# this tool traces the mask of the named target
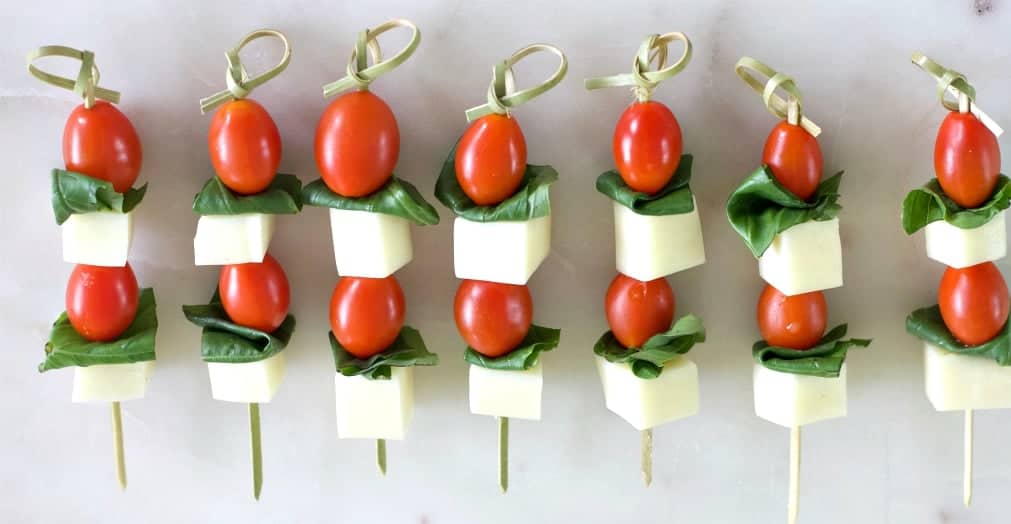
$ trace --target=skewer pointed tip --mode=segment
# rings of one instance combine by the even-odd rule
[[[120,402],[114,401],[111,406],[114,451],[116,475],[121,491],[125,491],[127,486],[127,477],[125,463],[125,456],[124,449],[121,411]]]
[[[509,421],[508,417],[498,417],[499,425],[499,436],[498,440],[499,450],[499,486],[503,494],[507,493],[509,483],[508,460],[509,452],[508,448],[509,436]]]
[[[381,477],[385,477],[387,472],[387,460],[386,443],[385,439],[377,439],[376,442],[377,464]]]
[[[251,449],[253,490],[254,499],[258,501],[261,495],[263,478],[262,467],[262,448],[260,422],[260,415],[258,403],[249,403],[249,410],[250,436]]]
[[[643,482],[645,487],[649,487],[652,482],[652,465],[653,441],[652,428],[641,430],[641,470]]]

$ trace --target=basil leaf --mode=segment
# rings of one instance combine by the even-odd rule
[[[201,338],[201,356],[205,362],[230,363],[245,363],[263,360],[281,352],[290,340],[295,328],[295,317],[289,314],[275,332],[269,333],[237,324],[231,321],[221,303],[219,294],[216,290],[208,305],[183,305],[182,310],[187,319],[194,324],[203,327]]]
[[[199,215],[232,215],[250,213],[275,214],[296,214],[302,209],[301,190],[301,183],[296,176],[288,174],[277,174],[265,191],[251,195],[240,195],[231,191],[217,176],[211,177],[195,197],[192,208]]]
[[[596,189],[613,200],[641,215],[652,216],[662,216],[689,213],[694,210],[693,196],[689,186],[693,159],[692,155],[686,154],[681,156],[680,162],[674,175],[662,189],[652,195],[633,190],[626,184],[617,171],[613,170],[605,172],[598,177],[596,183]]]
[[[903,228],[907,234],[912,234],[933,221],[943,220],[954,226],[964,229],[972,229],[982,226],[1011,205],[1011,181],[1006,175],[1000,175],[994,193],[987,201],[977,208],[962,208],[945,194],[936,178],[932,179],[922,187],[910,191],[903,201],[902,216]]]
[[[852,347],[868,347],[872,339],[856,339],[842,340],[847,331],[847,324],[842,324],[831,330],[812,348],[805,350],[800,350],[771,346],[761,339],[753,345],[753,355],[756,361],[771,370],[789,373],[822,377],[838,377],[846,356],[848,349]]]
[[[139,188],[130,188],[124,193],[117,193],[110,182],[79,173],[60,169],[53,169],[51,176],[52,207],[57,224],[62,224],[73,214],[106,211],[128,213],[140,203],[146,193],[147,183]]]
[[[999,334],[988,342],[975,346],[966,346],[955,338],[944,323],[938,305],[927,307],[913,311],[906,319],[906,331],[911,334],[932,345],[953,353],[992,358],[1001,366],[1011,366],[1011,322],[1006,322]]]
[[[412,327],[404,326],[392,344],[381,352],[366,359],[360,359],[349,353],[339,342],[331,331],[328,336],[337,371],[346,376],[362,375],[371,380],[388,380],[391,376],[391,367],[431,366],[438,364],[439,360],[436,354],[429,352],[419,332]]]
[[[132,322],[116,341],[104,342],[95,342],[86,340],[72,327],[65,311],[60,315],[54,324],[45,347],[45,359],[38,367],[39,372],[71,366],[87,367],[91,365],[114,364],[123,364],[155,360],[155,342],[157,327],[156,304],[154,292],[151,288],[145,288],[140,291],[137,312]]]
[[[425,200],[413,184],[396,177],[392,178],[380,189],[366,196],[356,198],[344,197],[331,190],[322,179],[318,179],[305,186],[302,191],[302,197],[306,205],[325,207],[344,210],[353,210],[387,214],[400,217],[419,225],[433,225],[439,223],[439,216],[434,207]]]
[[[517,348],[502,356],[495,358],[486,357],[468,346],[464,355],[464,360],[472,364],[490,369],[503,370],[528,370],[537,364],[540,353],[554,349],[560,343],[560,329],[549,328],[536,325],[532,325],[528,332]]]
[[[558,173],[550,166],[527,165],[521,184],[514,194],[499,204],[491,206],[479,206],[469,198],[458,183],[455,170],[455,154],[457,146],[455,144],[445,162],[436,183],[435,192],[436,198],[457,215],[471,221],[482,222],[507,221],[524,221],[550,215],[549,186],[558,179]]]
[[[803,201],[776,181],[767,166],[763,165],[743,181],[731,195],[727,203],[727,215],[732,226],[745,242],[756,258],[761,256],[771,244],[775,235],[793,226],[810,220],[823,221],[832,219],[840,212],[841,206],[837,203],[842,171],[823,181],[818,187],[810,202]]]
[[[705,341],[705,331],[701,318],[690,314],[679,319],[665,332],[655,335],[649,339],[639,348],[627,348],[621,345],[611,331],[604,333],[594,346],[594,353],[613,363],[629,362],[632,372],[640,379],[654,379],[660,376],[666,363],[689,351],[694,345]]]

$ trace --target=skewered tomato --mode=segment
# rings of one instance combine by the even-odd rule
[[[527,286],[472,280],[463,280],[457,291],[454,306],[455,319],[458,330],[468,345],[482,355],[492,358],[501,356],[515,349],[527,334],[531,325],[533,308],[531,295]]]
[[[935,144],[934,158],[935,172],[939,183],[946,194],[959,205],[965,208],[972,208],[980,206],[992,195],[999,178],[1001,159],[999,144],[997,138],[971,113],[950,112],[940,126]]]
[[[229,318],[237,324],[266,332],[273,332],[282,324],[288,313],[290,302],[289,284],[283,269],[274,257],[267,254],[261,263],[248,263],[223,266],[220,273],[218,288],[223,307]]]
[[[75,267],[69,279],[66,292],[66,312],[72,327],[84,338],[91,341],[111,341],[116,339],[127,329],[134,319],[138,308],[139,292],[137,280],[129,264],[121,267],[105,267],[80,264]]]
[[[650,194],[656,193],[672,178],[680,162],[682,151],[682,134],[677,119],[666,105],[653,101],[634,103],[626,109],[619,119],[614,132],[612,146],[614,160],[618,171],[625,183],[633,190]]]
[[[759,299],[757,310],[757,318],[761,336],[769,345],[800,350],[810,349],[820,340],[825,331],[827,323],[827,306],[823,293],[819,291],[787,296],[771,285],[766,285]]]
[[[800,199],[808,200],[816,191],[822,176],[823,160],[821,149],[817,139],[800,126],[783,121],[773,128],[766,141],[763,152],[763,163],[768,166],[777,181]]]
[[[520,126],[514,117],[507,115],[491,114],[480,118],[471,124],[459,141],[454,158],[456,177],[462,189],[468,197],[478,205],[493,205],[501,202],[513,194],[521,184],[526,167],[527,159],[526,142]]]
[[[142,165],[142,151],[139,138],[130,120],[112,104],[99,100],[89,109],[82,104],[74,109],[66,122],[63,135],[63,153],[66,169],[77,172],[112,183],[115,191],[122,193],[128,190],[137,179]]]
[[[941,280],[938,293],[938,299],[941,316],[946,326],[958,340],[969,346],[982,344],[994,338],[1005,325],[1009,314],[1009,298],[1007,286],[998,268],[991,262],[959,269],[948,267]]]
[[[403,326],[405,314],[405,299],[401,288],[396,278],[392,275],[383,278],[342,277],[335,288],[330,301],[330,324],[335,337],[346,350],[357,358],[365,359],[383,351],[393,343]]]
[[[400,139],[396,118],[387,104],[375,94],[362,90],[343,94],[330,103],[319,120],[315,138],[315,158],[324,183],[333,191],[346,197],[361,197],[380,189],[391,177],[399,157]]]
[[[212,119],[209,135],[209,151],[212,164],[219,178],[228,188],[237,193],[246,195],[258,193],[266,189],[274,179],[281,157],[281,141],[279,131],[269,113],[258,103],[249,99],[238,99],[226,103],[218,108]]]
[[[605,298],[606,317],[612,332],[619,343],[626,347],[639,347],[651,337],[669,329],[673,321],[675,308],[675,299],[673,291],[665,277],[646,282],[640,281],[619,273],[611,282]]]

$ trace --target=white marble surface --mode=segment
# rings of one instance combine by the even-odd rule
[[[1010,4],[995,0],[992,12],[978,16],[971,0],[881,2],[554,2],[339,2],[134,2],[4,2],[0,9],[0,132],[6,164],[0,220],[0,324],[7,339],[0,357],[0,520],[8,522],[588,522],[778,522],[785,518],[788,432],[752,413],[750,345],[757,337],[752,311],[761,285],[754,261],[723,217],[727,194],[757,164],[764,139],[775,121],[731,70],[739,55],[749,53],[798,78],[809,115],[822,126],[827,173],[845,167],[842,225],[846,286],[828,293],[831,322],[849,322],[852,334],[875,337],[873,348],[850,355],[850,416],[812,426],[804,432],[802,522],[845,523],[997,522],[1005,518],[1011,474],[1011,412],[977,414],[976,499],[971,511],[961,507],[961,415],[935,413],[924,396],[920,344],[902,329],[905,313],[932,300],[943,267],[925,258],[922,236],[907,239],[899,225],[899,203],[907,190],[932,176],[931,149],[942,114],[930,79],[908,62],[915,48],[967,74],[978,88],[981,107],[1011,128],[1009,50]],[[398,173],[430,193],[445,153],[464,128],[463,110],[484,100],[491,64],[531,41],[551,41],[568,51],[571,72],[561,87],[519,110],[534,162],[551,162],[563,176],[553,192],[555,250],[531,282],[538,322],[564,328],[562,347],[545,357],[544,421],[513,423],[512,490],[502,497],[495,486],[495,422],[467,413],[466,367],[451,316],[454,289],[449,213],[439,226],[415,230],[416,259],[398,274],[408,297],[408,316],[444,360],[440,367],[417,372],[417,409],[408,440],[390,444],[390,477],[377,479],[371,441],[337,441],[333,409],[332,361],[326,343],[326,308],[335,277],[326,212],[315,208],[281,222],[272,250],[288,269],[299,327],[288,355],[289,375],[275,402],[262,408],[266,480],[261,502],[251,500],[245,408],[212,400],[198,347],[199,331],[184,321],[178,306],[204,299],[216,280],[215,269],[192,267],[191,241],[197,218],[189,209],[192,196],[211,173],[205,146],[209,119],[197,110],[197,99],[223,88],[224,51],[249,30],[267,25],[287,32],[294,45],[292,65],[284,75],[254,93],[275,116],[285,141],[281,170],[313,179],[312,134],[324,104],[319,87],[341,75],[356,31],[394,16],[413,18],[425,34],[420,50],[409,63],[374,86],[398,114],[403,145]],[[677,113],[697,165],[693,185],[701,208],[708,263],[672,278],[680,311],[699,313],[709,326],[709,341],[691,355],[700,367],[701,413],[656,430],[655,485],[644,491],[638,477],[638,434],[605,408],[590,349],[605,325],[601,298],[614,271],[611,204],[592,188],[595,176],[610,166],[611,127],[631,95],[619,89],[588,93],[580,85],[587,76],[623,72],[645,33],[685,30],[696,44],[693,64],[656,94]],[[147,399],[123,406],[131,488],[120,494],[113,478],[108,407],[70,404],[71,372],[35,373],[49,325],[61,309],[69,266],[60,261],[60,238],[49,207],[48,171],[59,164],[63,119],[76,103],[71,94],[35,82],[23,69],[29,49],[53,42],[95,49],[107,86],[124,91],[122,106],[143,138],[149,195],[138,211],[132,262],[143,284],[156,287],[160,306],[159,363]],[[548,72],[548,58],[520,66],[520,83]]]

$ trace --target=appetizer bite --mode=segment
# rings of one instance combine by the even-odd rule
[[[454,268],[456,277],[462,280],[453,306],[457,327],[468,346],[464,358],[471,364],[469,375],[470,412],[499,418],[499,485],[504,493],[508,488],[508,418],[540,420],[543,377],[539,354],[557,347],[561,331],[532,324],[533,304],[526,282],[549,253],[550,243],[550,211],[549,186],[559,177],[552,167],[527,164],[526,142],[518,122],[511,110],[558,85],[568,69],[563,51],[548,44],[534,44],[521,49],[494,67],[487,103],[465,112],[471,123],[447,157],[435,186],[435,196],[454,213]],[[512,66],[534,52],[549,52],[559,57],[560,65],[550,78],[534,87],[514,92]]]
[[[837,216],[842,207],[837,203],[842,172],[822,181],[823,158],[817,138],[821,129],[801,112],[800,94],[793,80],[751,57],[742,57],[734,67],[739,77],[763,97],[767,109],[781,120],[769,134],[762,155],[762,165],[730,195],[727,205],[728,220],[758,260],[760,276],[767,282],[757,304],[757,322],[762,338],[753,345],[755,411],[759,417],[791,429],[788,520],[795,523],[799,506],[800,426],[846,415],[846,355],[850,347],[867,347],[870,339],[845,339],[846,323],[827,331],[827,306],[822,290],[842,286],[841,249]],[[787,93],[785,101],[776,92],[779,88]]]
[[[1003,130],[975,104],[975,90],[962,74],[947,69],[918,52],[911,61],[935,78],[941,103],[949,112],[940,125],[934,148],[935,178],[909,193],[903,202],[902,221],[907,235],[924,229],[927,257],[947,265],[937,293],[938,304],[912,311],[906,321],[906,331],[924,341],[926,395],[937,411],[963,410],[965,417],[963,503],[968,506],[972,499],[973,409],[1011,409],[1011,347],[1008,330],[1009,300],[1007,284],[993,261],[1006,256],[1005,211],[1011,204],[1011,185],[1008,178],[1000,173],[1001,154],[997,138]]]
[[[691,314],[675,321],[675,295],[665,276],[702,264],[705,260],[700,220],[690,185],[692,155],[682,155],[682,134],[677,119],[665,104],[650,99],[658,83],[682,71],[691,58],[691,42],[682,32],[649,35],[639,47],[631,73],[586,80],[586,89],[633,86],[636,99],[620,116],[614,132],[612,148],[616,169],[601,174],[595,183],[598,190],[613,200],[617,275],[606,292],[605,308],[609,329],[593,347],[607,407],[641,432],[643,480],[648,487],[652,478],[652,428],[697,413],[699,400],[697,366],[683,355],[706,337],[701,319]],[[669,43],[681,41],[685,48],[679,60],[666,66]],[[657,60],[657,70],[649,70],[652,60]]]
[[[45,358],[38,368],[40,372],[67,367],[74,367],[72,402],[110,402],[112,407],[113,435],[117,479],[122,489],[127,486],[120,402],[143,398],[154,367],[157,324],[155,298],[152,288],[141,289],[127,260],[132,237],[133,221],[132,212],[145,195],[147,185],[133,188],[142,164],[142,152],[139,138],[129,119],[115,106],[119,101],[120,93],[98,86],[99,76],[93,53],[62,46],[43,46],[28,55],[28,70],[33,76],[47,83],[73,91],[84,98],[84,102],[70,113],[63,132],[63,152],[65,168],[52,170],[52,205],[57,224],[62,225],[63,252],[65,261],[77,264],[71,274],[66,289],[66,309],[55,322],[45,347]],[[50,56],[60,56],[81,61],[81,70],[76,80],[60,77],[43,71],[33,64],[36,60]]]
[[[409,59],[420,42],[420,32],[412,22],[396,18],[360,33],[348,63],[348,76],[323,87],[324,98],[343,92],[323,112],[316,131],[315,152],[321,178],[307,185],[302,192],[306,204],[329,208],[334,252],[339,280],[330,299],[330,346],[336,363],[335,385],[338,438],[376,439],[377,465],[384,476],[387,468],[386,439],[404,440],[413,412],[413,366],[438,364],[438,356],[429,352],[418,330],[405,325],[405,296],[394,274],[414,257],[409,225],[436,225],[440,219],[436,211],[409,182],[393,175],[399,155],[400,136],[396,118],[388,105],[368,88],[373,80]],[[399,26],[411,30],[411,37],[404,49],[386,60],[382,59],[377,37]]]

